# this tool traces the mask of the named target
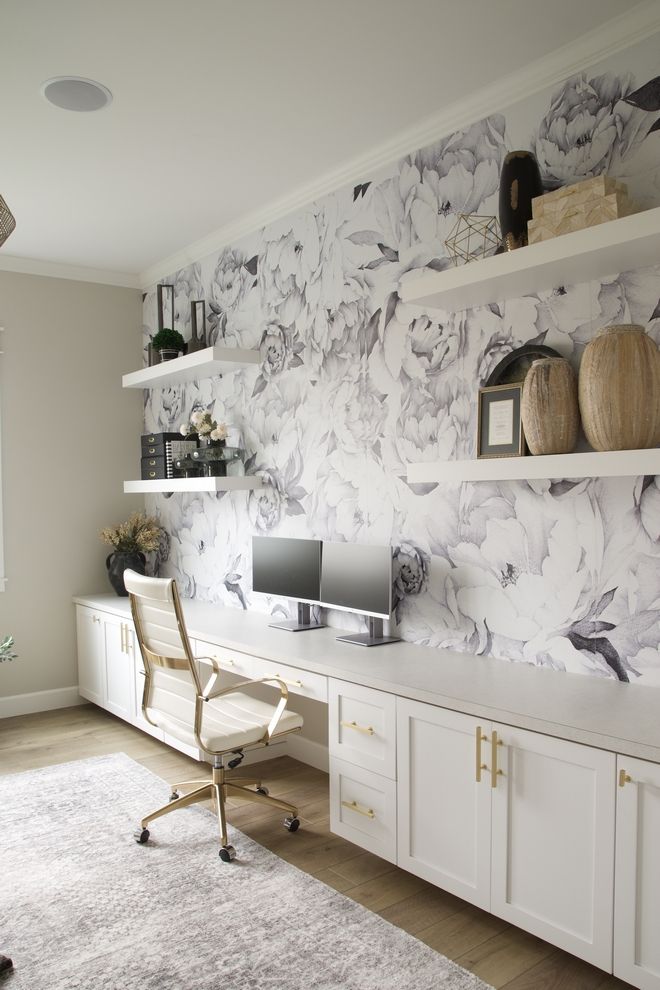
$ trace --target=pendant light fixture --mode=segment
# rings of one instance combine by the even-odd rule
[[[0,247],[3,245],[16,227],[16,222],[14,217],[2,196],[0,194]]]

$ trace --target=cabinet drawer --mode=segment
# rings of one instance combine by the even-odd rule
[[[336,757],[396,780],[396,729],[395,696],[372,689],[331,679],[329,685],[329,751],[331,757]]]
[[[332,832],[391,862],[396,863],[396,782],[380,775],[352,765],[335,758],[330,758],[330,828]]]
[[[221,669],[243,678],[253,678],[253,666],[254,658],[249,654],[233,650],[203,641],[198,640],[193,644],[193,652],[196,657],[202,657],[207,656],[212,658],[217,662]],[[202,674],[203,678],[210,667],[207,663]]]
[[[285,682],[291,695],[301,695],[326,704],[328,699],[328,679],[323,675],[277,663],[254,656],[253,661],[252,676],[256,678],[278,676]]]

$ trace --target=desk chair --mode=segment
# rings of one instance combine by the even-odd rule
[[[142,711],[147,721],[187,744],[197,746],[213,760],[211,780],[186,781],[173,785],[170,803],[145,816],[135,834],[138,843],[146,843],[149,837],[149,823],[173,810],[211,799],[218,818],[221,844],[219,854],[223,863],[235,859],[235,850],[228,842],[225,809],[227,793],[282,809],[288,813],[283,825],[290,831],[296,831],[299,825],[296,807],[271,796],[257,777],[235,777],[228,774],[223,761],[231,753],[226,767],[231,771],[241,763],[245,750],[263,746],[303,727],[303,717],[287,709],[288,690],[285,683],[277,677],[243,681],[231,687],[215,687],[221,670],[212,658],[195,658],[192,653],[175,581],[144,576],[127,568],[124,577],[145,670]],[[278,686],[280,695],[276,708],[243,692],[242,688],[258,683],[272,683]],[[202,686],[199,660],[207,661],[213,669],[208,682]],[[180,788],[194,788],[182,795]]]

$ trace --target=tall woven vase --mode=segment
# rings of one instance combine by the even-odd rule
[[[537,455],[569,453],[575,450],[578,436],[579,422],[577,379],[571,366],[565,358],[551,357],[534,361],[524,380],[521,413],[526,442],[531,453]]]
[[[604,451],[653,448],[660,443],[660,352],[653,339],[646,334],[642,325],[622,324],[604,328],[585,348],[579,372],[579,404],[584,430],[589,442],[595,450]]]

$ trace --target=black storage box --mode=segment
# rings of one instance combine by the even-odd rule
[[[141,457],[141,480],[150,480],[163,479],[169,477],[167,470],[167,460],[165,456],[155,456],[151,457]]]
[[[183,439],[181,433],[158,433],[145,435],[141,436],[141,448],[143,457],[150,456],[165,456],[165,442],[175,440],[180,441]]]

